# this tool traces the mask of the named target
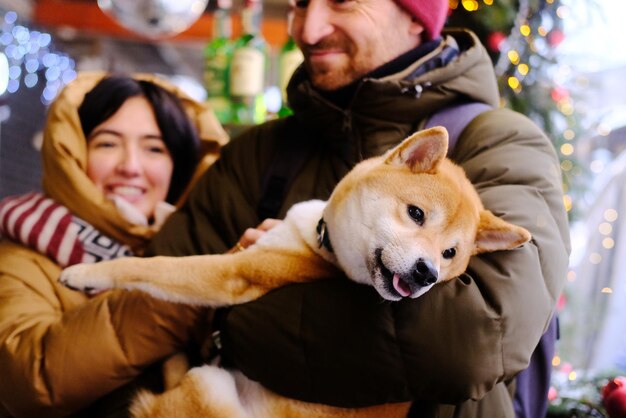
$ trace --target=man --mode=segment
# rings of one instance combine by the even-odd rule
[[[152,252],[173,255],[223,252],[235,245],[249,245],[248,235],[239,240],[242,233],[262,221],[268,190],[268,172],[302,158],[301,168],[281,178],[288,186],[277,215],[281,218],[293,203],[313,198],[327,198],[337,181],[358,161],[385,151],[425,124],[432,115],[462,102],[483,102],[492,108],[472,118],[449,155],[468,172],[486,207],[507,220],[529,229],[534,241],[518,249],[473,258],[465,274],[417,299],[383,304],[374,290],[345,280],[329,280],[278,289],[255,302],[232,308],[219,322],[224,358],[269,388],[292,398],[347,407],[413,400],[415,417],[515,417],[512,396],[516,374],[526,367],[549,322],[566,273],[569,247],[566,216],[563,208],[558,161],[549,139],[525,117],[498,107],[497,85],[489,57],[474,35],[466,31],[440,32],[448,10],[448,0],[303,0],[296,3],[292,34],[305,55],[305,62],[289,83],[288,98],[295,115],[252,128],[223,149],[222,157],[198,183],[184,208],[172,216],[153,243]]]

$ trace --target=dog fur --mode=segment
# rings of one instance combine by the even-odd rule
[[[286,283],[301,282],[337,276],[339,267],[352,281],[373,286],[385,300],[419,297],[435,284],[453,279],[464,272],[472,255],[488,252],[513,249],[529,241],[530,233],[497,217],[484,208],[477,193],[461,168],[446,158],[448,143],[447,131],[439,126],[414,134],[384,155],[361,162],[339,182],[328,201],[308,201],[293,206],[282,223],[265,234],[247,250],[231,254],[181,257],[122,258],[107,262],[71,266],[62,273],[60,281],[68,287],[85,291],[93,291],[112,288],[139,289],[161,299],[183,303],[217,307],[248,302]],[[383,405],[369,408],[346,409],[294,401],[273,393],[239,373],[208,365],[190,370],[176,387],[160,395],[142,393],[133,406],[134,417],[357,417],[406,416],[409,403]],[[325,232],[316,233],[318,222],[322,219]],[[325,240],[330,240],[332,248],[321,244]]]

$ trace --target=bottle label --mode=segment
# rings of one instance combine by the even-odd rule
[[[230,91],[233,96],[254,96],[263,93],[265,73],[264,75],[265,63],[265,58],[262,52],[253,48],[246,47],[235,50],[231,65]]]
[[[227,83],[228,57],[224,54],[217,54],[210,59],[208,59],[205,67],[204,76],[205,87],[209,97],[223,96],[227,95],[226,85]]]
[[[286,90],[287,85],[293,73],[296,69],[303,61],[303,56],[302,52],[298,49],[294,49],[283,54],[280,58],[280,64],[279,87],[283,96],[283,100],[285,100]]]

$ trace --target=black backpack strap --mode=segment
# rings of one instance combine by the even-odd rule
[[[302,133],[296,135],[293,131],[292,127],[293,125],[292,120],[286,120],[286,132],[279,141],[278,148],[269,168],[264,175],[261,186],[262,194],[257,209],[257,214],[260,220],[268,218],[276,218],[291,187],[297,175],[302,169],[304,165],[311,155],[313,150],[313,143],[307,139],[304,141]]]

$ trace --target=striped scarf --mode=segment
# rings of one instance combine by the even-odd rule
[[[70,213],[68,209],[42,194],[33,192],[25,195],[8,197],[0,201],[0,237],[4,237],[26,246],[46,255],[63,268],[77,263],[92,263],[124,256],[132,255],[130,248],[100,233],[92,225]]]

